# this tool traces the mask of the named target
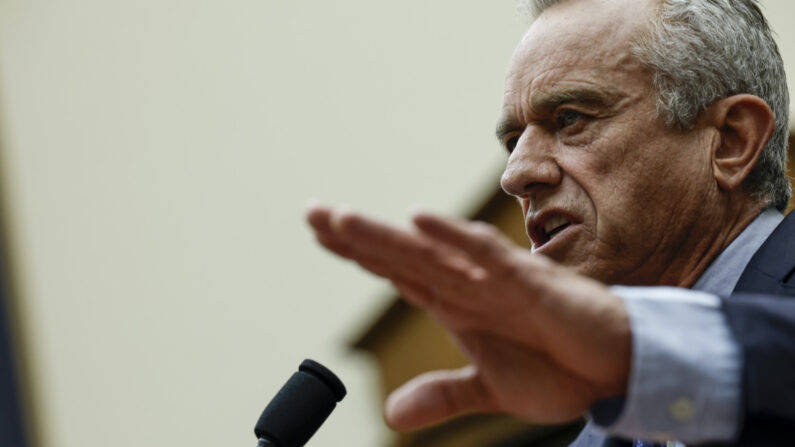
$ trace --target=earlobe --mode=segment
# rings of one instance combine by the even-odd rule
[[[775,119],[772,111],[766,102],[757,96],[746,94],[741,94],[717,101],[711,109],[714,124],[719,132],[719,139],[714,149],[713,160],[713,174],[720,188],[729,191],[734,190],[740,186],[752,170],[773,133],[775,124]]]

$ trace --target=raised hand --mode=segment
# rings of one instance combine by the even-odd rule
[[[355,261],[369,271],[391,280],[406,300],[431,314],[449,331],[471,363],[468,367],[455,371],[436,371],[419,376],[394,392],[387,401],[386,420],[395,429],[411,429],[443,421],[459,414],[477,412],[502,412],[539,423],[556,423],[580,417],[597,399],[625,393],[629,366],[631,337],[628,318],[621,300],[610,293],[606,287],[513,244],[490,225],[443,218],[423,213],[414,216],[412,231],[402,230],[351,212],[339,212],[323,207],[312,207],[307,216],[320,243],[332,252]]]

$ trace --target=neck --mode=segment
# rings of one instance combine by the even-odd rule
[[[765,204],[745,196],[741,198],[724,196],[720,206],[702,206],[678,210],[672,215],[683,216],[686,220],[666,234],[666,239],[657,242],[658,249],[647,257],[646,261],[630,272],[625,272],[606,279],[605,283],[635,286],[671,286],[687,288],[692,286],[720,253],[724,251],[765,208]],[[701,204],[716,203],[705,199]]]
[[[764,203],[748,200],[736,200],[728,203],[723,208],[700,218],[681,246],[669,255],[673,258],[659,278],[657,284],[688,288],[692,286],[720,253],[724,251],[765,208]]]

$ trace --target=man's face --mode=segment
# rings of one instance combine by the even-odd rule
[[[607,283],[638,284],[676,283],[668,269],[682,270],[695,261],[685,258],[704,242],[702,226],[711,215],[709,204],[718,200],[711,168],[711,146],[714,135],[697,126],[693,131],[681,132],[667,128],[656,110],[656,93],[652,86],[650,72],[631,56],[629,40],[636,37],[654,11],[647,1],[631,0],[602,1],[579,0],[563,2],[545,11],[531,27],[515,52],[508,72],[498,135],[510,154],[502,180],[503,189],[520,199],[534,251]]]

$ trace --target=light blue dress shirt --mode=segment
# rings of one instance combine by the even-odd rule
[[[594,421],[601,419],[595,415],[571,447],[600,446],[606,436],[664,441],[670,446],[732,440],[737,434],[740,419],[742,354],[720,309],[720,297],[729,297],[748,262],[784,217],[777,210],[767,209],[756,218],[711,264],[691,289],[664,287],[611,287],[612,291],[623,299],[629,315],[632,334],[632,361],[627,393],[621,412],[609,425],[599,427]]]

